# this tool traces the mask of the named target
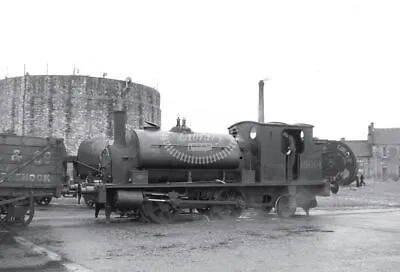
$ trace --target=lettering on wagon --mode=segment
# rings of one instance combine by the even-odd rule
[[[25,181],[38,182],[49,183],[51,182],[50,175],[48,174],[36,174],[30,173],[18,173],[14,175],[13,175],[8,179],[13,180],[13,179]],[[1,172],[0,175],[2,177],[3,177],[7,174],[5,172]]]

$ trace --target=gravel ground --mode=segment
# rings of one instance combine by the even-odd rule
[[[336,195],[332,195],[329,197],[318,197],[318,209],[331,209],[336,210],[340,209],[367,208],[400,207],[400,198],[398,197],[400,194],[400,182],[396,182],[392,181],[388,182],[374,182],[370,180],[366,181],[367,186],[359,187],[351,186],[345,187],[341,187],[339,193]]]
[[[400,193],[400,182],[390,182],[380,183],[367,181],[367,186],[358,188],[352,187],[343,187],[336,196],[318,198],[319,207],[310,211],[310,217],[306,217],[300,208],[296,217],[291,219],[280,219],[274,214],[265,214],[249,209],[240,219],[233,221],[209,221],[204,216],[167,225],[144,224],[138,221],[114,218],[112,224],[106,224],[103,212],[96,220],[93,210],[86,208],[85,204],[77,205],[77,200],[69,198],[54,199],[49,207],[39,207],[31,225],[19,234],[25,238],[62,256],[66,260],[89,268],[94,271],[276,271],[397,271],[400,264],[400,245],[396,237],[400,237],[400,220],[396,219],[399,212],[392,207],[400,207],[400,202],[397,198]],[[366,214],[357,213],[345,214],[339,211],[362,209]],[[377,209],[375,213],[370,209]]]

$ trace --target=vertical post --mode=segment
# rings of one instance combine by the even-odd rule
[[[25,134],[25,101],[26,97],[27,81],[27,77],[25,71],[26,73],[26,67],[24,63],[24,75],[23,73],[24,81],[23,93],[22,102],[22,135],[23,137]]]

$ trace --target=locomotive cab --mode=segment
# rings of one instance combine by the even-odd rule
[[[305,124],[287,125],[289,124],[275,122],[267,123],[261,123],[249,121],[234,124],[229,129],[229,133],[236,138],[244,157],[243,165],[243,169],[254,171],[254,182],[259,183],[283,183],[300,182],[303,180],[321,181],[322,177],[321,156],[322,148],[314,144],[313,139],[313,126]]]

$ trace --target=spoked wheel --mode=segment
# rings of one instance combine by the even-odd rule
[[[295,214],[296,210],[296,206],[291,206],[290,203],[291,199],[289,195],[281,195],[276,201],[275,208],[277,213],[279,217],[286,218],[292,217]]]
[[[8,222],[10,218],[8,209],[9,208],[7,207],[11,205],[4,205],[5,206],[0,206],[0,223],[6,223]]]
[[[139,217],[140,221],[142,221],[144,223],[152,223],[152,221],[150,217],[145,214],[143,207],[141,208],[139,208]]]
[[[20,203],[12,205],[9,206],[8,213],[9,211],[8,223],[13,225],[28,226],[31,222],[34,216],[34,208],[33,201],[30,203]]]
[[[331,182],[330,186],[330,190],[333,194],[337,194],[339,190],[339,186],[338,182],[334,181],[332,182]]]
[[[151,220],[151,222],[159,224],[165,224],[174,222],[179,214],[179,209],[175,208],[171,204],[162,202],[146,202],[143,204],[142,213],[144,214],[145,218]]]
[[[35,203],[41,206],[45,206],[49,205],[50,201],[51,203],[52,197],[44,197],[39,199],[38,199],[34,202],[37,202]]]
[[[242,195],[238,190],[232,189],[223,189],[215,194],[214,199],[220,201],[237,201],[239,205],[216,205],[211,208],[210,212],[210,216],[213,218],[226,220],[227,219],[234,219],[238,218],[242,215],[245,205],[245,201]]]

